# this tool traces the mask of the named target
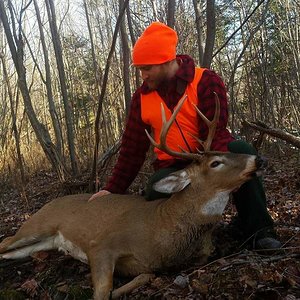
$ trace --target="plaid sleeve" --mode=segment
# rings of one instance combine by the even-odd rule
[[[210,120],[212,120],[214,116],[215,110],[215,98],[214,91],[218,95],[220,103],[220,116],[216,132],[210,150],[219,151],[228,151],[227,146],[228,143],[234,139],[226,128],[228,120],[228,105],[227,100],[226,89],[224,84],[221,78],[214,72],[210,70],[206,70],[203,74],[197,89],[199,102],[198,107],[203,114]],[[199,135],[201,140],[206,140],[208,133],[208,129],[204,122],[200,122],[200,131]]]
[[[150,130],[146,124],[142,121],[141,116],[140,94],[138,91],[133,95],[132,99],[130,111],[125,129],[122,138],[121,146],[118,159],[111,176],[107,184],[102,188],[113,193],[118,193],[122,194],[126,192],[127,189],[135,178],[144,162],[147,151],[149,148],[150,142],[145,133],[145,129]]]

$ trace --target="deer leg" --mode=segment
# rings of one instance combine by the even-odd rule
[[[202,248],[200,252],[202,254],[198,257],[197,261],[199,264],[203,264],[207,263],[209,257],[213,252],[215,249],[215,248],[212,241],[212,233],[213,229],[211,229],[203,233],[202,242]]]
[[[109,300],[113,287],[113,274],[115,265],[115,261],[111,256],[106,253],[100,252],[95,252],[94,255],[89,254],[89,263],[91,268],[91,272],[94,290],[94,300]]]
[[[141,286],[142,286],[147,283],[156,276],[153,274],[141,274],[137,276],[132,280],[126,284],[117,289],[112,292],[112,299],[117,299],[123,295],[128,293]]]

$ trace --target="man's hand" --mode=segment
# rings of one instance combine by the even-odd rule
[[[90,199],[89,198],[88,202],[92,201],[96,198],[102,196],[110,194],[112,192],[110,192],[106,190],[100,190],[100,191],[92,195]]]

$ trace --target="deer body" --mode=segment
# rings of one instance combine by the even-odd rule
[[[92,274],[96,299],[107,299],[112,288],[112,277],[114,272],[127,276],[134,276],[151,273],[187,262],[192,257],[196,255],[204,262],[212,251],[211,232],[215,223],[219,220],[228,200],[230,192],[248,179],[258,169],[256,156],[237,154],[224,153],[222,154],[207,154],[198,162],[183,170],[174,173],[157,183],[157,188],[167,192],[178,192],[168,199],[162,199],[150,202],[145,201],[143,197],[135,195],[120,195],[110,194],[88,203],[89,194],[79,195],[71,195],[56,199],[46,205],[29,219],[14,236],[6,239],[0,244],[0,258],[20,258],[41,250],[60,249],[80,260],[91,265]],[[214,162],[221,163],[216,167],[211,167]],[[224,177],[230,171],[230,176]]]
[[[56,199],[46,205],[29,219],[14,236],[4,239],[0,244],[0,258],[9,259],[24,257],[41,250],[60,249],[90,265],[94,289],[94,298],[100,300],[109,300],[112,289],[113,277],[114,272],[127,276],[138,276],[130,282],[112,292],[113,299],[147,282],[152,276],[153,272],[182,264],[196,255],[204,263],[213,249],[211,237],[213,226],[220,218],[229,198],[230,193],[252,177],[264,163],[257,156],[241,154],[208,152],[215,131],[220,109],[219,102],[216,96],[216,112],[213,121],[208,120],[198,112],[209,128],[208,140],[204,143],[200,141],[206,152],[196,154],[175,152],[166,146],[166,135],[184,100],[181,101],[168,122],[163,118],[164,125],[161,135],[161,144],[158,144],[150,138],[152,143],[158,148],[173,156],[195,161],[185,169],[173,173],[154,184],[154,189],[160,192],[173,194],[170,198],[147,202],[142,196],[110,194],[88,202],[90,195],[72,195]]]

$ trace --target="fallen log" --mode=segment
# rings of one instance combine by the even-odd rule
[[[261,132],[283,140],[292,145],[300,149],[300,138],[289,133],[279,129],[271,128],[265,124],[259,121],[260,122],[254,122],[244,121],[243,124],[243,126],[250,127],[257,130]]]

